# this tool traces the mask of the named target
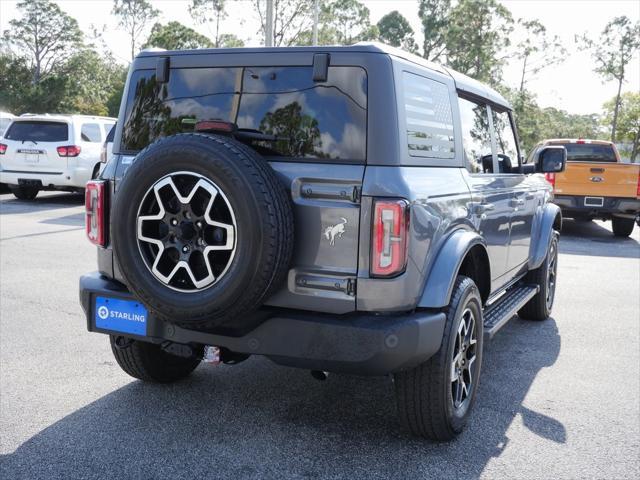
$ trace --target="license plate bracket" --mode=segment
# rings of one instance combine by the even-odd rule
[[[146,336],[147,332],[148,315],[148,311],[140,302],[111,297],[96,296],[94,302],[94,320],[96,328],[121,333],[125,333],[142,336]]]
[[[590,207],[602,207],[604,204],[604,198],[602,197],[585,197],[584,200],[584,205]]]

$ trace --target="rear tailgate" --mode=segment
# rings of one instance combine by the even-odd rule
[[[634,198],[636,197],[640,165],[616,163],[572,162],[568,162],[565,171],[556,175],[555,193],[562,195],[573,195],[607,197]]]
[[[638,178],[640,165],[626,164],[620,163],[620,159],[614,146],[609,143],[603,142],[579,141],[552,143],[562,145],[567,149],[567,164],[564,172],[556,174],[555,181],[555,194],[564,195],[627,198],[635,198],[637,194]]]
[[[29,120],[14,121],[5,134],[3,141],[7,146],[6,151],[2,158],[2,169],[7,171],[59,173],[67,166],[67,159],[57,154],[57,147],[71,144],[70,139],[69,124],[62,121]]]

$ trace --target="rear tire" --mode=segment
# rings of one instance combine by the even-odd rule
[[[618,217],[614,216],[612,219],[612,226],[613,234],[618,237],[626,237],[630,236],[634,228],[634,219],[630,218]]]
[[[529,271],[527,275],[524,279],[524,282],[531,285],[537,285],[539,289],[538,293],[518,311],[518,315],[524,319],[539,321],[545,320],[550,316],[555,296],[555,292],[557,276],[558,241],[559,235],[557,231],[554,231],[548,251],[542,265],[536,269]]]
[[[456,437],[464,429],[476,398],[482,360],[483,338],[483,325],[481,297],[476,284],[468,277],[458,275],[449,306],[445,309],[446,321],[440,350],[430,359],[414,368],[394,375],[399,417],[403,426],[415,435],[438,441],[447,441]],[[463,383],[467,389],[465,394]]]
[[[159,345],[150,343],[133,340],[120,336],[110,335],[110,341],[113,354],[119,366],[129,375],[146,382],[159,383],[171,383],[187,377],[199,364],[202,359],[194,357],[190,358],[179,357],[163,351]]]
[[[19,186],[10,186],[10,190],[17,199],[22,200],[31,200],[35,199],[39,191],[39,189],[35,187]]]

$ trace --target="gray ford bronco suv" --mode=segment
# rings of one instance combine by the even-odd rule
[[[146,382],[174,382],[190,374],[201,361],[232,364],[260,354],[279,364],[307,369],[322,379],[328,371],[391,376],[396,390],[399,418],[410,432],[436,440],[450,440],[464,428],[477,394],[484,342],[516,314],[539,321],[549,317],[554,298],[561,213],[552,201],[551,187],[540,173],[562,171],[566,160],[565,147],[547,146],[527,165],[522,159],[510,106],[499,93],[463,75],[398,50],[377,44],[359,44],[347,47],[271,48],[141,52],[130,67],[116,129],[112,156],[100,177],[86,187],[86,225],[88,238],[98,246],[98,271],[80,277],[80,297],[89,330],[109,335],[114,357],[125,372]]]

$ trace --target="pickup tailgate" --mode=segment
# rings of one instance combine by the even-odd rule
[[[605,162],[576,162],[568,161],[564,172],[556,174],[555,187],[555,193],[562,195],[572,195],[606,197],[635,198],[637,193],[640,169],[640,164],[629,164]]]

